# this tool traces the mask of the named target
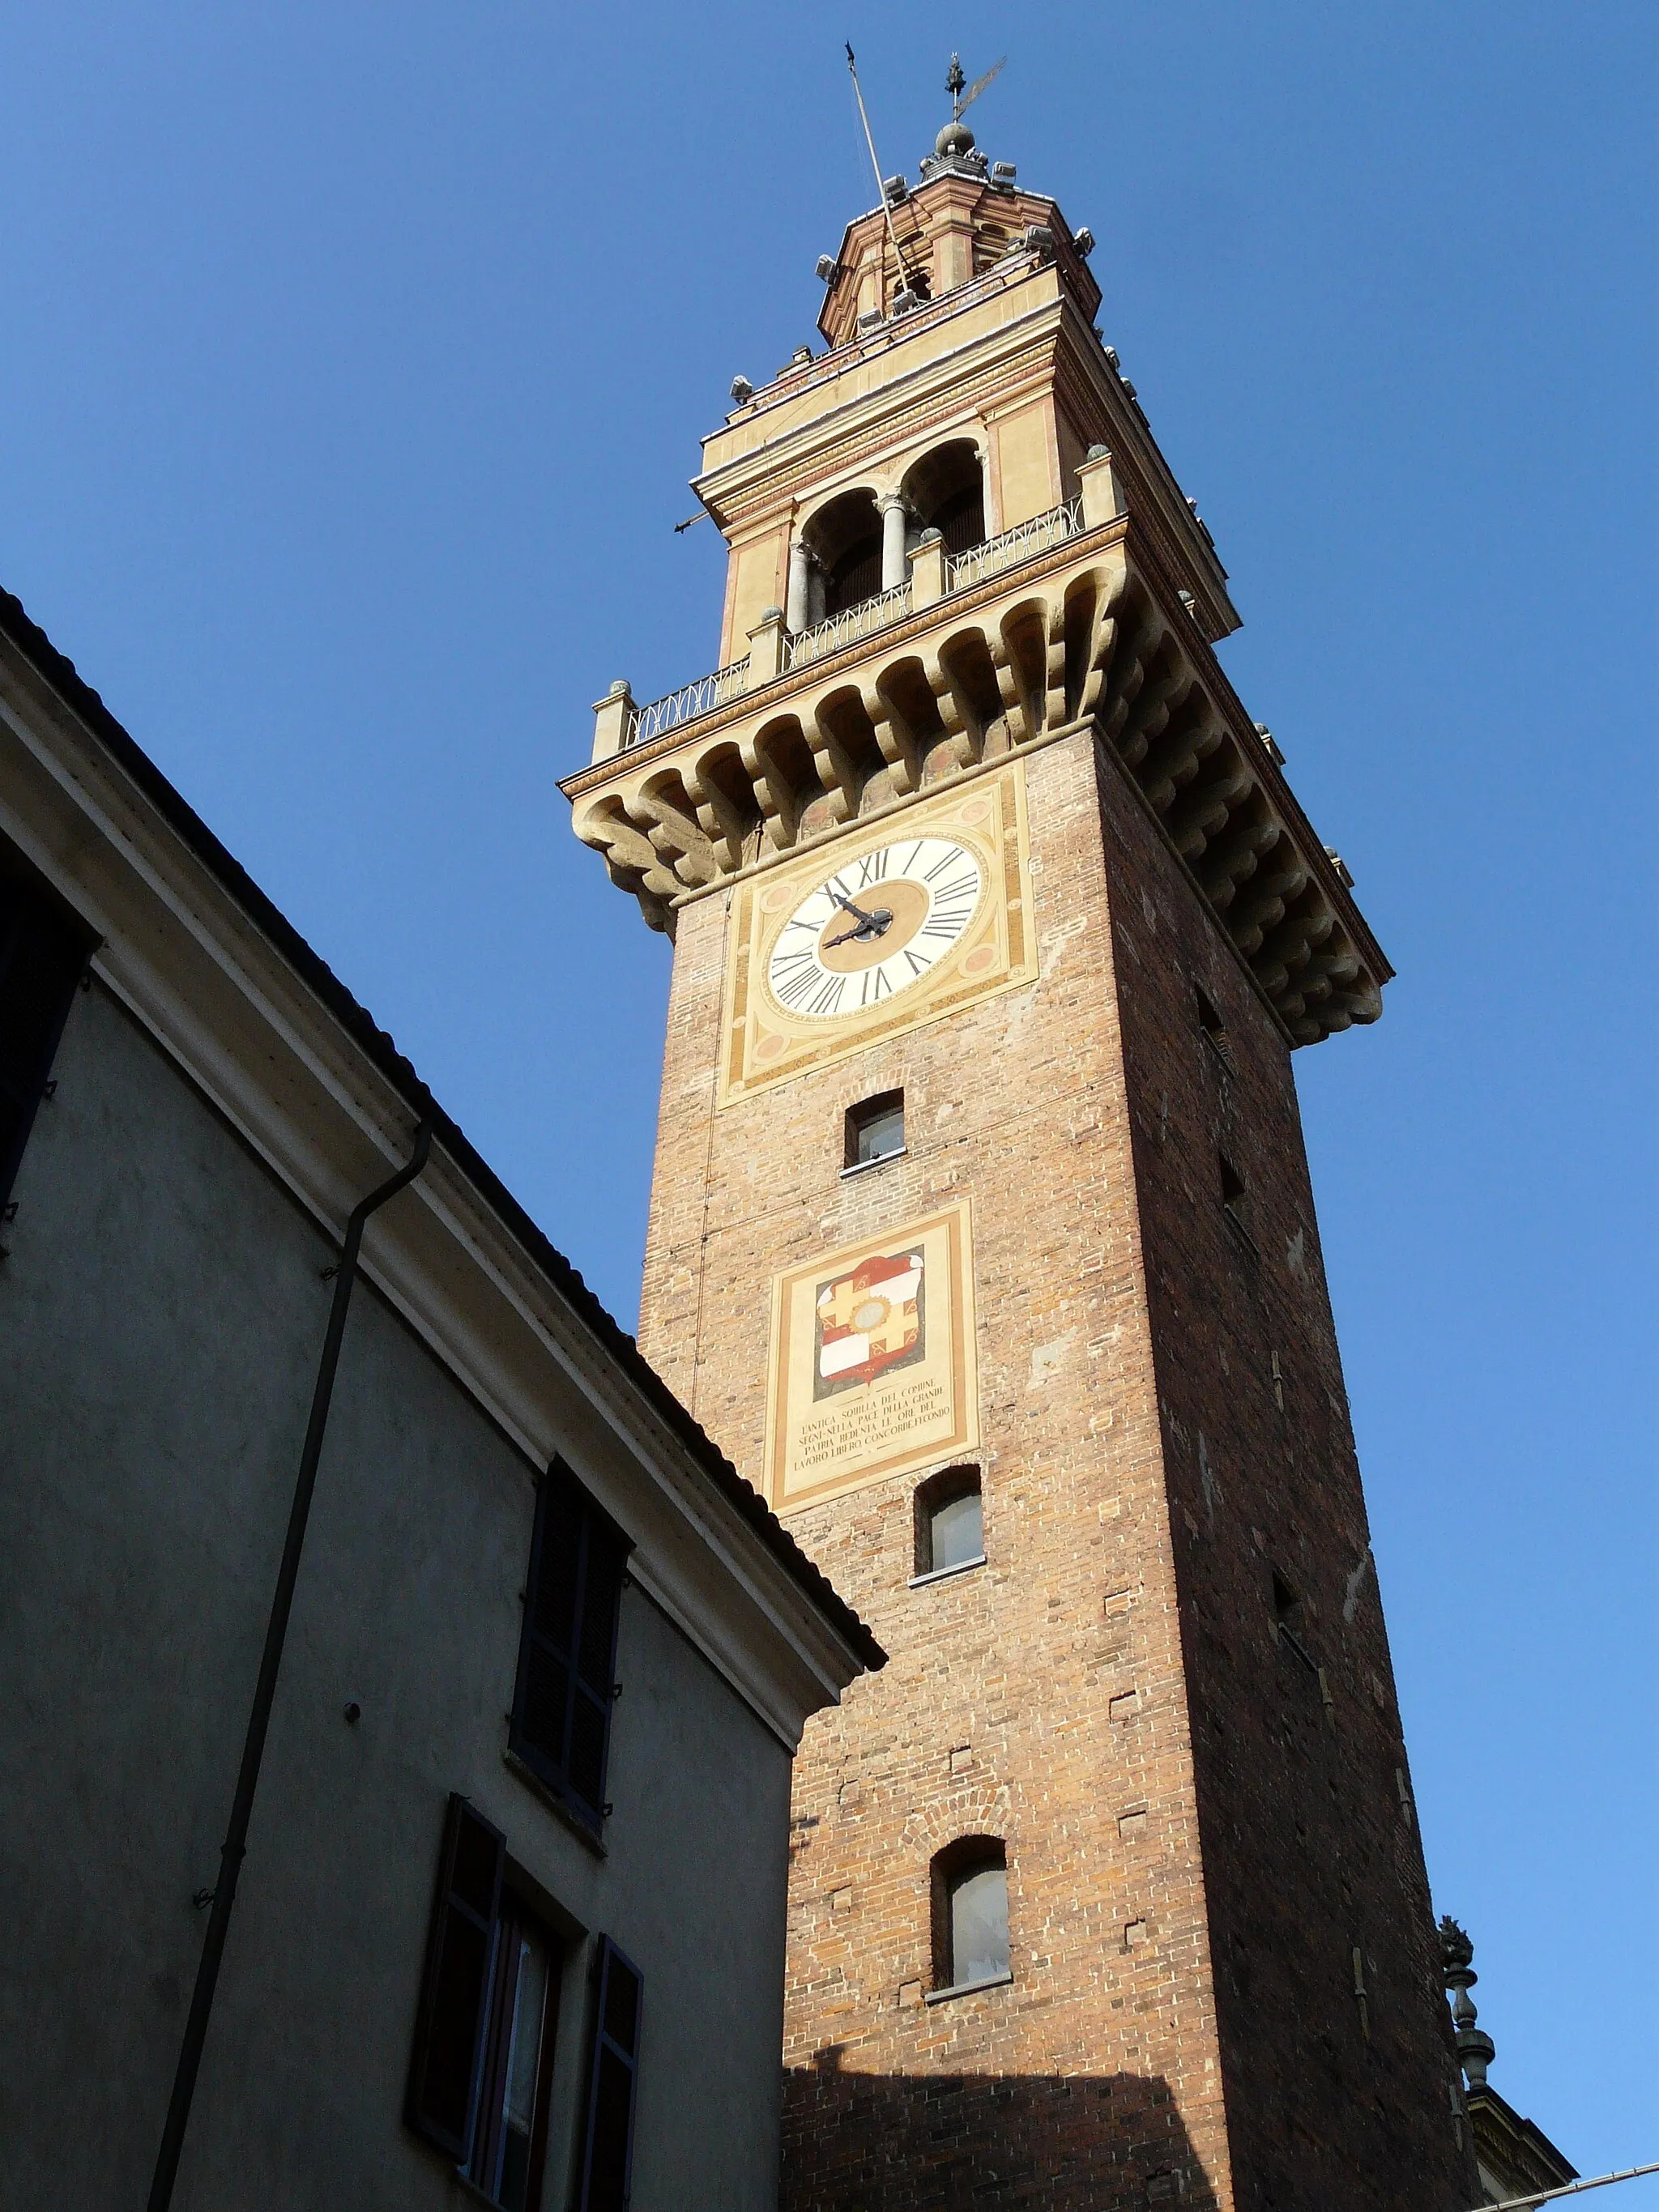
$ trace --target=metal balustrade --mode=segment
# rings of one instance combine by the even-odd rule
[[[1079,533],[1083,527],[1082,500],[1080,495],[946,560],[946,590],[954,593]]]
[[[956,593],[1080,533],[1084,526],[1080,495],[945,561],[945,594]],[[749,687],[750,656],[735,662],[631,712],[623,744],[629,749],[710,713],[743,694]],[[908,581],[783,640],[783,670],[802,668],[907,616],[912,610],[912,585]]]
[[[650,740],[666,731],[711,712],[743,693],[747,687],[749,655],[743,659],[716,671],[642,707],[635,708],[629,718],[624,742],[628,747]]]
[[[785,667],[791,670],[825,657],[842,646],[902,617],[910,611],[911,588],[908,580],[785,640]]]

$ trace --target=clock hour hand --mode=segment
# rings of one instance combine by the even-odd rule
[[[860,921],[854,927],[825,941],[824,949],[828,950],[850,942],[866,941],[884,934],[891,923],[892,916],[890,911],[878,908],[871,915]]]

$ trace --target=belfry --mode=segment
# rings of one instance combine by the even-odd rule
[[[1100,330],[1096,240],[980,149],[958,111],[910,184],[894,177],[823,263],[822,352],[802,346],[769,384],[738,381],[696,486],[730,548],[719,666],[668,697],[640,706],[620,683],[599,703],[592,763],[563,782],[577,830],[674,951],[640,1334],[641,1348],[891,1655],[807,1728],[797,1764],[783,2027],[784,2204],[790,2212],[921,2212],[921,2208],[1451,2212],[1475,2193],[1430,1899],[1304,1154],[1291,1054],[1378,1017],[1389,971],[1338,857],[1316,836],[1213,649],[1238,623],[1218,552]]]

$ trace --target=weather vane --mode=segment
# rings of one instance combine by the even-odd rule
[[[981,94],[1006,65],[1006,55],[1000,58],[970,86],[967,85],[958,55],[953,52],[945,83],[953,102],[953,123],[960,122],[963,113]]]

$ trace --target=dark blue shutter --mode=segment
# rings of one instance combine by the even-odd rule
[[[623,2212],[630,2198],[642,2002],[642,1976],[609,1937],[599,1938],[597,1996],[578,2212]]]
[[[510,1740],[515,1753],[592,1826],[602,1820],[620,1602],[629,1545],[563,1466],[556,1462],[541,1483],[534,1528]]]
[[[45,897],[13,877],[0,874],[0,1208],[6,1205],[46,1081],[76,987],[86,964],[88,941]]]
[[[469,2158],[499,1914],[505,1851],[503,1836],[459,1795],[450,1796],[408,2094],[409,2124],[464,2166]]]

